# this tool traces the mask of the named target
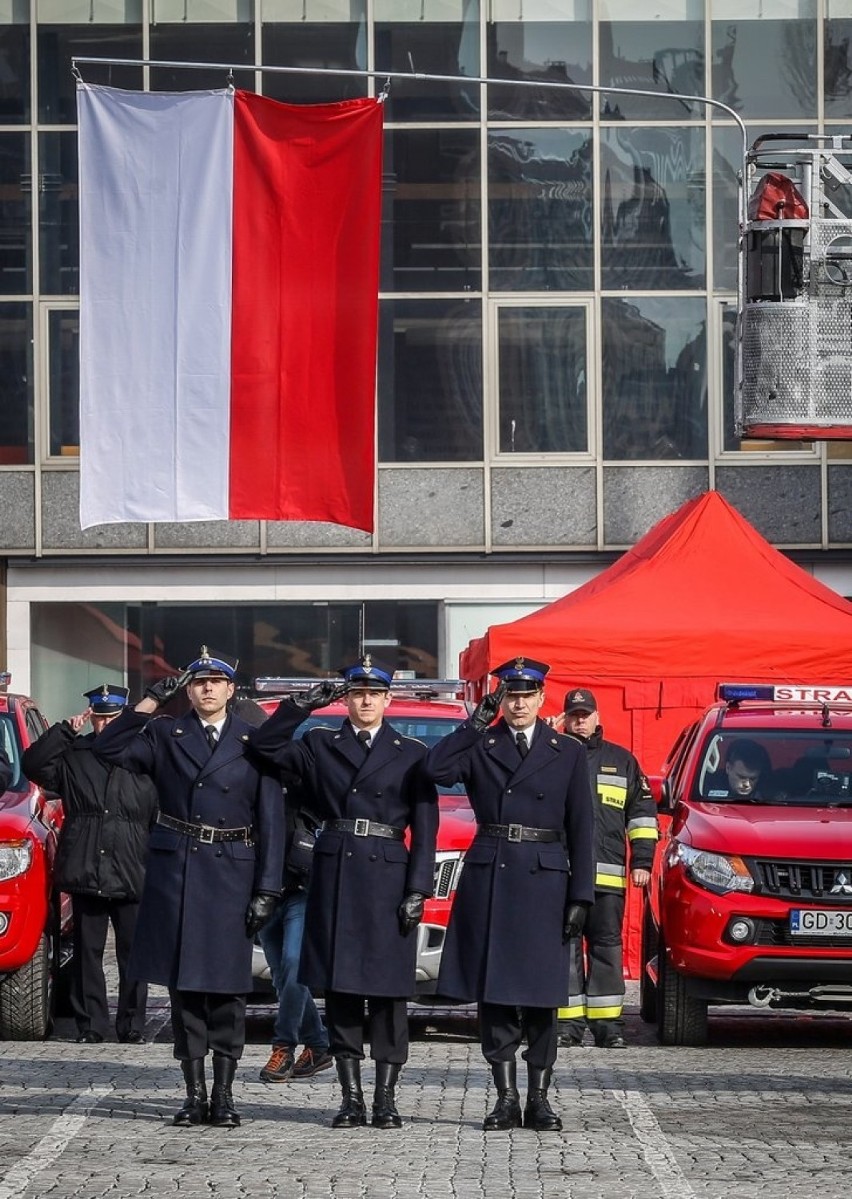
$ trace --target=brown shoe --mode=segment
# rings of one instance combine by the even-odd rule
[[[291,1074],[291,1080],[296,1081],[307,1080],[320,1071],[330,1068],[334,1063],[334,1059],[327,1050],[312,1050],[306,1046],[294,1064]]]
[[[282,1083],[288,1081],[293,1073],[294,1063],[294,1047],[281,1044],[275,1044],[266,1065],[262,1069],[259,1076],[262,1081],[270,1083]]]

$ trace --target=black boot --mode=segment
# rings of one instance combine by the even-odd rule
[[[553,1111],[548,1101],[547,1094],[551,1076],[551,1070],[528,1066],[528,1093],[523,1115],[523,1127],[540,1132],[556,1132],[562,1130],[562,1121]]]
[[[372,1126],[382,1129],[401,1128],[402,1121],[395,1104],[395,1087],[401,1068],[399,1064],[376,1062],[376,1073],[375,1092],[372,1110]]]
[[[203,1059],[181,1060],[181,1066],[186,1086],[186,1100],[173,1119],[173,1126],[186,1127],[200,1125],[207,1122],[209,1113],[205,1076],[205,1064]]]
[[[213,1054],[213,1085],[210,1106],[210,1124],[215,1127],[232,1128],[240,1126],[241,1119],[235,1108],[232,1093],[232,1084],[235,1076],[237,1065],[237,1059]]]
[[[360,1074],[360,1060],[351,1058],[336,1058],[337,1071],[342,1090],[342,1102],[339,1110],[332,1122],[332,1127],[336,1129],[358,1127],[366,1124],[366,1113]]]
[[[509,1062],[492,1063],[492,1074],[497,1090],[497,1100],[495,1106],[483,1121],[483,1130],[488,1131],[503,1131],[521,1127],[522,1119],[519,1098],[516,1083],[516,1064],[514,1060]]]

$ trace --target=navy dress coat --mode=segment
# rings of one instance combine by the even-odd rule
[[[569,901],[594,901],[594,809],[584,751],[574,739],[558,734],[539,718],[528,754],[522,760],[509,727],[502,719],[481,734],[467,722],[435,744],[427,756],[426,770],[438,784],[464,783],[478,824],[516,824],[564,832],[564,842],[515,842],[478,832],[466,854],[442,954],[437,993],[452,999],[532,1007],[558,1007],[568,996],[569,947],[563,944],[564,911]]]
[[[132,772],[150,775],[158,791],[160,812],[182,821],[222,828],[252,827],[254,845],[243,841],[204,843],[157,824],[149,840],[144,888],[129,969],[132,976],[182,991],[245,994],[252,990],[252,940],[246,935],[245,913],[254,892],[278,893],[281,887],[284,839],[284,803],[281,783],[258,763],[247,746],[251,725],[231,714],[211,755],[201,723],[193,711],[178,719],[127,710],[104,728],[94,745],[98,755]]]
[[[368,754],[358,742],[348,719],[335,728],[314,727],[298,742],[290,739],[306,713],[285,699],[271,717],[250,735],[253,748],[280,767],[286,781],[293,776],[306,791],[307,804],[319,820],[364,818],[410,831],[409,847],[402,841],[327,829],[318,836],[309,888],[299,979],[313,990],[399,998],[411,996],[415,989],[417,932],[402,936],[396,912],[406,893],[417,891],[429,897],[433,891],[438,812],[436,789],[423,770],[426,747],[419,741],[404,736],[385,720]]]

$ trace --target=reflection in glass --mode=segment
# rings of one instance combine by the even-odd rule
[[[741,439],[735,433],[736,353],[736,305],[731,303],[723,305],[722,318],[722,326],[723,438],[722,447],[724,451],[766,452],[771,450],[788,452],[808,449],[806,442],[787,440]]]
[[[592,82],[592,26],[588,0],[582,0],[574,6],[574,19],[568,19],[564,10],[571,6],[565,1],[561,20],[534,19],[524,14],[524,21],[517,19],[518,14],[507,10],[514,6],[494,3],[486,29],[488,77],[510,81],[537,81],[579,84]],[[522,118],[528,120],[585,120],[591,117],[591,94],[567,89],[491,85],[488,89],[488,114],[491,119]]]
[[[264,65],[353,70],[367,70],[366,0],[262,0],[262,60]],[[264,72],[263,77],[263,94],[279,100],[321,103],[359,97],[367,94],[367,78],[358,78]]]
[[[491,287],[500,290],[591,290],[593,286],[593,197],[591,136],[585,132],[556,129],[492,130],[488,142],[489,206],[489,254]]]
[[[33,413],[32,306],[28,303],[0,303],[0,378],[2,382],[2,402],[0,406],[0,465],[29,464],[33,462]]]
[[[254,63],[254,26],[249,20],[238,24],[152,23],[150,29],[150,57],[156,60],[206,62],[238,65]],[[212,70],[151,67],[150,72],[150,89],[160,91],[177,91],[221,89],[228,85],[228,75],[221,70]],[[254,91],[254,72],[236,70],[233,82],[236,87]]]
[[[25,6],[14,9],[12,14],[17,16],[17,22],[0,25],[0,60],[3,68],[0,72],[0,123],[9,124],[28,123],[30,119],[30,31]]]
[[[588,451],[587,386],[587,347],[585,310],[580,308],[502,307],[498,310],[500,453],[575,453]]]
[[[77,311],[53,309],[48,314],[49,451],[51,456],[79,453],[79,320]]]
[[[483,455],[482,432],[482,321],[480,300],[399,300],[380,303],[378,382],[379,436],[379,460],[385,462],[446,461],[481,461]]]
[[[743,171],[743,155],[742,138],[737,128],[717,126],[712,134],[713,238],[713,290],[735,291],[737,286],[737,245],[739,222],[738,176]]]
[[[852,54],[849,49],[852,42],[852,14],[847,13],[837,19],[826,19],[824,26],[824,105],[826,118],[847,118],[852,116]],[[836,8],[836,4],[831,6],[832,11]]]
[[[77,140],[75,133],[50,132],[39,135],[40,172],[39,203],[39,244],[41,293],[69,295],[77,293],[79,288],[79,246]]]
[[[671,459],[706,458],[708,446],[706,348],[706,316],[704,299],[647,297],[630,301],[605,298],[602,303],[603,395],[603,457],[610,460]]]
[[[479,137],[475,130],[447,128],[424,130],[388,130],[385,141],[382,276],[381,289],[403,291],[481,289],[481,222]]]
[[[618,127],[601,131],[602,226],[602,284],[605,289],[656,289],[703,288],[705,279],[705,175],[703,130],[686,127],[682,129]]]
[[[705,49],[704,44],[703,4],[698,0],[688,0],[677,8],[682,9],[682,20],[636,20],[636,2],[626,4],[604,0],[601,19],[599,33],[600,84],[655,92],[694,95],[706,95],[704,80]],[[705,106],[696,102],[625,95],[603,95],[600,100],[602,117],[629,121],[649,119],[676,120],[703,119]]]
[[[31,293],[33,289],[32,276],[32,239],[31,216],[32,184],[29,137],[22,133],[0,133],[0,226],[4,234],[0,240],[0,293],[7,295]]]
[[[378,71],[420,72],[472,78],[481,76],[479,42],[479,0],[375,0],[375,66]],[[479,119],[480,86],[474,83],[420,82],[394,79],[387,103],[386,120]]]
[[[723,0],[713,4],[712,41],[712,95],[748,118],[815,118],[817,114],[816,81],[816,23],[811,0],[803,0],[797,9],[810,15],[797,19],[768,19],[769,15],[778,16],[777,3],[768,3],[757,8],[760,0],[751,0],[744,15],[742,1]],[[757,16],[765,10],[767,17]]]
[[[44,123],[75,123],[77,118],[75,81],[71,71],[71,56],[84,56],[138,59],[143,57],[141,18],[141,0],[129,0],[125,3],[99,3],[89,0],[78,3],[56,0],[48,6],[41,0],[37,6],[38,104],[39,120]],[[81,73],[87,83],[106,85],[132,90],[142,90],[143,72],[141,67],[87,63],[81,65]]]

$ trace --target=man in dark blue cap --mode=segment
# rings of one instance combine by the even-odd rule
[[[548,1103],[547,1092],[557,1049],[557,1009],[568,990],[569,939],[578,935],[594,897],[593,806],[584,754],[577,742],[554,732],[538,715],[543,703],[547,664],[518,656],[492,670],[500,685],[483,699],[469,719],[431,748],[425,768],[439,785],[464,784],[478,823],[475,838],[467,851],[442,954],[437,992],[450,998],[479,1004],[481,1043],[497,1088],[497,1102],[482,1124],[486,1131],[526,1127],[540,1132],[560,1130],[563,1125]],[[516,1078],[516,1053],[525,1036],[528,1086],[526,1107],[522,1114]]]
[[[90,703],[86,711],[51,726],[23,753],[22,765],[25,775],[41,786],[62,796],[64,820],[59,839],[54,874],[55,886],[72,896],[74,954],[71,969],[70,1000],[77,1026],[79,1043],[101,1043],[106,1037],[110,1023],[103,960],[108,928],[112,924],[119,978],[119,989],[115,1025],[118,1041],[140,1043],[144,1040],[147,988],[128,968],[142,891],[148,836],[158,809],[154,784],[115,765],[106,765],[94,751],[94,742],[127,705],[128,689],[107,682],[83,694]],[[82,732],[89,722],[93,731]]]
[[[252,987],[251,965],[253,937],[274,910],[283,877],[284,805],[280,782],[261,768],[247,746],[251,726],[227,708],[234,694],[236,662],[203,646],[199,655],[182,672],[151,685],[134,711],[125,711],[101,736],[97,748],[106,758],[155,781],[161,807],[151,837],[147,872],[131,965],[140,978],[169,987],[175,1056],[180,1061],[186,1085],[186,1101],[173,1120],[177,1126],[190,1127],[205,1123],[231,1129],[242,1122],[233,1102],[232,1084],[244,1046],[246,996]],[[153,716],[184,688],[192,709],[181,717]],[[207,1053],[212,1052],[213,1090],[208,1104],[204,1064]]]
[[[351,1128],[367,1123],[360,1069],[364,1054],[364,1010],[366,1002],[371,1057],[377,1062],[371,1125],[385,1130],[402,1126],[395,1100],[395,1085],[408,1053],[407,999],[415,991],[416,928],[423,916],[424,899],[432,894],[438,815],[436,790],[423,772],[424,744],[400,734],[384,717],[391,699],[391,674],[366,656],[344,670],[342,687],[329,680],[309,690],[303,698],[284,698],[268,721],[250,735],[254,748],[281,769],[286,784],[292,778],[303,790],[312,811],[323,823],[314,851],[299,978],[310,989],[324,992],[326,1023],[344,1099],[332,1127]],[[291,739],[307,713],[345,695],[348,718],[334,727],[314,727],[300,741]]]

